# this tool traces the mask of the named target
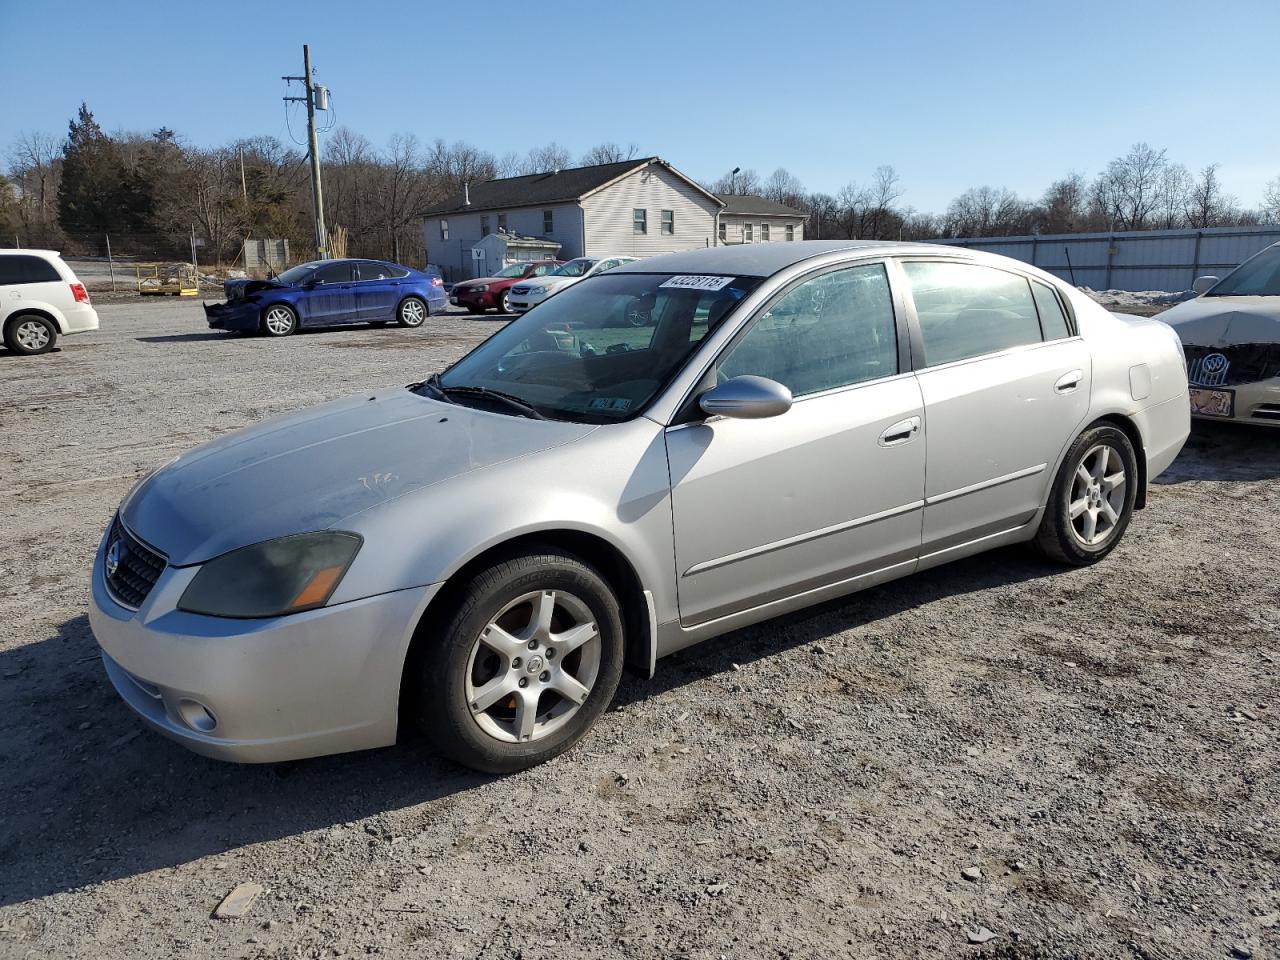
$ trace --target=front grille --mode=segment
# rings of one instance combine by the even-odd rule
[[[1273,421],[1280,421],[1280,404],[1262,404],[1255,409],[1252,415],[1255,418]]]
[[[526,295],[529,291],[529,286],[514,286],[510,289],[510,293],[516,295]]]
[[[105,566],[104,574],[108,588],[118,601],[131,608],[137,609],[148,596],[166,565],[164,557],[134,537],[126,530],[117,517],[113,522],[104,558]]]
[[[1188,380],[1192,385],[1206,387],[1221,387],[1255,382],[1280,376],[1280,344],[1243,344],[1217,348],[1186,346]]]

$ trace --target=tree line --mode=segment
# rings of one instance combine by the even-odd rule
[[[0,245],[43,246],[89,256],[112,252],[149,258],[188,259],[194,239],[201,262],[234,265],[246,237],[289,239],[295,260],[314,252],[308,163],[304,151],[271,136],[249,137],[211,148],[192,145],[167,126],[148,132],[105,132],[84,104],[61,139],[46,133],[23,134],[11,145],[0,181]],[[925,239],[1253,224],[1280,221],[1280,176],[1269,184],[1260,208],[1247,209],[1223,190],[1215,163],[1193,173],[1167,157],[1167,151],[1138,143],[1092,178],[1073,172],[1053,182],[1040,198],[1024,198],[1005,188],[982,186],[965,190],[940,214],[919,211],[901,202],[906,190],[893,166],[879,166],[865,183],[851,182],[835,193],[811,192],[784,167],[763,178],[751,169],[727,174],[703,185],[714,192],[761,195],[806,212],[808,238]],[[637,146],[601,143],[577,158],[558,143],[498,155],[466,143],[396,134],[383,147],[342,126],[325,138],[322,154],[326,215],[345,254],[417,263],[425,261],[420,211],[460,192],[466,183],[635,158]]]

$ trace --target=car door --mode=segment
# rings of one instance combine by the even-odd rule
[[[358,279],[355,284],[356,311],[359,321],[389,320],[394,318],[394,310],[399,301],[400,285],[402,281],[396,276],[401,272],[387,263],[373,261],[359,261],[356,265]]]
[[[1060,455],[1075,435],[1089,408],[1091,364],[1087,346],[1071,329],[1065,304],[1049,285],[1018,272],[967,262],[906,258],[900,262],[907,288],[914,335],[918,337],[917,375],[925,407],[927,459],[922,565],[950,559],[976,540],[1018,528],[1032,520],[1047,496]]]
[[[920,541],[925,465],[920,388],[899,355],[899,321],[883,262],[835,268],[797,282],[774,298],[728,346],[715,365],[719,381],[751,373],[788,385],[796,399],[788,412],[775,418],[752,420],[713,417],[667,428],[666,439],[671,478],[679,609],[682,624],[691,626],[839,582],[854,587],[881,571],[909,572],[916,562]]]
[[[354,270],[352,261],[341,261],[318,268],[313,275],[310,288],[300,302],[303,325],[331,325],[356,322],[357,316]]]

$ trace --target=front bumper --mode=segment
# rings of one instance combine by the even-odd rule
[[[470,290],[459,290],[455,289],[450,298],[451,302],[458,306],[481,309],[488,309],[497,306],[497,300],[494,294],[487,291],[478,293]]]
[[[240,620],[193,615],[176,609],[176,602],[199,568],[166,568],[138,611],[119,604],[107,588],[103,571],[104,536],[94,563],[89,621],[102,651],[105,670],[118,693],[151,728],[198,753],[218,759],[240,762],[274,762],[390,745],[396,740],[400,683],[405,657],[415,627],[437,586],[417,587],[279,618]]]
[[[1196,420],[1206,422],[1225,422],[1246,423],[1263,426],[1280,427],[1280,376],[1265,380],[1217,387],[1203,387],[1197,384],[1190,385],[1194,389],[1217,390],[1230,390],[1234,392],[1234,408],[1232,417],[1194,415]]]
[[[260,325],[260,305],[246,300],[237,300],[228,302],[203,305],[208,326],[213,329],[248,331],[257,331]]]

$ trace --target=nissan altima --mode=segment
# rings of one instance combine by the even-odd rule
[[[1146,499],[1147,484],[1175,458],[1189,432],[1188,382],[1177,336],[1159,321],[1115,317],[1046,272],[998,256],[929,245],[818,241],[705,249],[641,260],[578,283],[511,323],[451,367],[398,389],[380,389],[261,423],[183,454],[138,483],[106,528],[93,568],[90,618],[111,683],[151,727],[203,754],[238,761],[273,761],[388,745],[414,724],[452,759],[487,772],[514,771],[551,758],[579,740],[611,702],[625,665],[651,675],[660,657],[712,636],[1009,543],[1029,542],[1061,564],[1092,565],[1112,552]],[[650,322],[625,322],[640,302]]]

